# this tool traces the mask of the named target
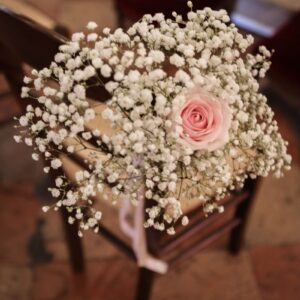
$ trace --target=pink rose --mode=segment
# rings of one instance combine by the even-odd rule
[[[195,88],[186,94],[186,102],[179,111],[179,115],[182,121],[182,133],[179,141],[184,145],[188,146],[194,150],[203,150],[212,151],[222,147],[229,141],[229,131],[231,120],[231,112],[227,103],[218,99],[213,96],[203,92],[200,88]]]

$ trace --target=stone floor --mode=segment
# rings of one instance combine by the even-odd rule
[[[33,162],[30,157],[30,149],[22,145],[16,145],[13,141],[14,130],[11,116],[19,114],[19,109],[2,76],[0,76],[0,94],[5,95],[0,101],[0,268],[0,300],[45,300],[82,299],[86,300],[107,299],[133,299],[137,275],[137,267],[103,239],[88,232],[83,239],[88,269],[84,276],[76,276],[71,273],[59,215],[52,212],[45,214],[40,210],[43,200],[39,196],[43,187],[43,175],[40,165]],[[292,169],[284,178],[278,180],[271,177],[264,180],[256,200],[246,236],[246,247],[238,257],[229,256],[224,247],[224,243],[200,253],[184,264],[179,265],[164,276],[159,276],[155,284],[152,299],[163,300],[195,300],[199,299],[212,300],[300,300],[300,221],[299,214],[300,208],[299,123],[291,118],[287,110],[275,105],[276,114],[283,134],[290,142],[290,150],[294,158]],[[80,30],[91,18],[104,26],[115,26],[115,14],[110,0],[64,1],[54,0],[50,1],[26,0],[60,22],[66,24],[73,30]],[[268,90],[272,90],[272,81],[268,86]],[[271,101],[277,97],[271,93]]]

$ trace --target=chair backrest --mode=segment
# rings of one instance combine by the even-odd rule
[[[22,83],[23,74],[22,71],[21,64],[25,63],[36,69],[40,69],[49,66],[54,56],[58,51],[59,46],[67,42],[67,38],[53,31],[46,28],[23,16],[15,13],[5,7],[0,5],[0,67],[4,72],[11,86],[15,93],[19,94]],[[89,90],[88,96],[96,100],[104,101],[108,98],[108,94],[103,87],[96,87]]]
[[[57,51],[59,46],[68,41],[65,37],[46,28],[23,16],[17,14],[2,6],[0,9],[0,38],[1,42],[12,49],[18,56],[21,61],[39,69],[49,65],[54,56]]]
[[[56,26],[56,21],[47,14],[46,14],[39,9],[32,5],[26,1],[14,0],[1,0],[1,5],[6,7],[11,10],[15,12],[23,15],[37,22],[47,28],[52,29]]]

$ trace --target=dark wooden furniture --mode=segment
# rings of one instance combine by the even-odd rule
[[[300,12],[293,15],[289,22],[288,22],[281,28],[278,31],[273,37],[266,39],[261,43],[265,44],[270,49],[275,49],[272,59],[272,68],[270,69],[269,76],[275,84],[278,93],[282,99],[283,105],[289,104],[290,110],[289,114],[292,115],[297,114],[295,117],[297,118],[296,122],[299,123],[300,110],[299,97],[300,87],[299,89],[300,73],[300,61],[299,57],[300,49],[300,44],[295,37],[300,37]],[[286,97],[286,91],[288,90],[292,97]],[[297,130],[299,130],[299,126],[297,126]]]
[[[149,250],[153,255],[167,259],[171,265],[183,261],[200,250],[205,248],[226,234],[230,233],[228,248],[231,253],[238,254],[242,247],[244,234],[253,198],[256,192],[257,182],[249,180],[242,191],[236,193],[224,200],[226,211],[234,213],[226,218],[216,213],[208,217],[203,216],[201,207],[197,207],[189,212],[190,222],[188,226],[178,228],[178,233],[171,237],[159,232],[147,229],[146,233]],[[0,64],[5,73],[6,77],[17,97],[19,97],[23,77],[22,62],[38,69],[49,65],[59,46],[66,41],[65,37],[46,29],[31,21],[0,6]],[[85,268],[83,252],[80,239],[77,235],[77,224],[71,226],[67,224],[67,212],[61,209],[64,222],[64,227],[70,258],[71,265],[74,272],[83,272]],[[147,269],[139,267],[139,275],[136,294],[136,299],[143,300],[149,299],[152,284],[155,274]],[[130,258],[135,260],[135,254],[130,246],[105,227],[105,224],[101,224],[100,234],[110,241]],[[97,90],[93,95],[101,100],[105,99],[105,91]],[[84,168],[84,164],[73,156],[74,160]],[[25,100],[21,100],[23,107],[27,104]]]
[[[115,4],[118,18],[118,26],[127,28],[127,25],[135,22],[141,18],[145,14],[154,14],[158,12],[162,12],[165,16],[171,17],[174,10],[179,14],[185,15],[189,10],[186,0],[120,0],[115,0]],[[235,4],[235,0],[197,0],[193,2],[193,10],[202,9],[206,7],[210,7],[213,9],[226,9],[230,13],[233,9]]]
[[[29,4],[24,2],[13,1],[7,0],[2,0],[0,5],[8,6],[8,7],[15,11],[24,13],[28,17],[41,23],[45,27],[51,30],[53,30],[65,36],[69,35],[68,29],[64,26],[59,24],[52,19],[35,8]],[[4,90],[6,91],[1,91],[0,96],[0,101],[5,101],[6,108],[9,104],[11,108],[9,111],[6,111],[0,121],[0,125],[4,124],[7,122],[12,120],[14,116],[13,114],[20,114],[20,111],[17,106],[12,97],[13,95],[12,91],[8,90]],[[0,67],[0,71],[2,74],[1,65]],[[3,30],[7,28],[2,28]],[[9,99],[11,101],[6,101]]]

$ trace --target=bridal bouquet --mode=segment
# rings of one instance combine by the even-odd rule
[[[55,181],[55,186],[48,189],[57,200],[54,209],[65,206],[70,213],[69,223],[79,220],[81,231],[91,228],[97,231],[101,213],[92,206],[97,193],[103,194],[108,193],[114,203],[126,197],[135,205],[140,201],[152,200],[146,209],[145,226],[174,233],[174,225],[178,220],[185,226],[189,219],[182,214],[181,199],[198,199],[206,214],[224,209],[217,202],[231,190],[241,188],[247,177],[265,176],[271,172],[280,177],[284,169],[290,169],[291,156],[287,154],[287,143],[282,139],[267,100],[259,91],[258,79],[264,77],[270,65],[269,59],[272,54],[262,45],[257,55],[246,54],[246,49],[254,42],[251,35],[244,37],[231,22],[225,10],[214,11],[209,8],[193,12],[192,3],[188,2],[190,9],[186,17],[173,12],[173,19],[166,19],[163,14],[146,15],[125,32],[120,28],[112,32],[106,27],[100,36],[95,31],[97,26],[93,21],[87,25],[88,33],[74,33],[71,41],[61,46],[50,66],[39,71],[33,70],[31,75],[24,78],[22,98],[31,98],[37,105],[28,105],[27,111],[19,120],[22,134],[14,137],[17,142],[23,141],[34,149],[33,160],[43,158],[46,162],[45,172],[63,168],[62,156],[77,156],[83,151],[88,154],[86,160],[86,169],[75,172],[76,184],[71,184],[62,171]],[[86,96],[88,89],[102,84],[111,95],[100,115]],[[103,118],[112,127],[112,134],[108,134],[101,128],[89,130],[87,124],[94,118]],[[44,207],[45,212],[51,207]]]

